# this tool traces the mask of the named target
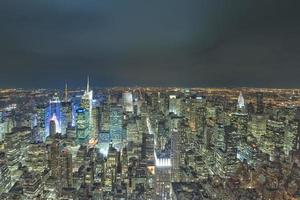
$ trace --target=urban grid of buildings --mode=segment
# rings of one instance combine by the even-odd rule
[[[76,89],[54,90],[38,89],[34,90],[16,89],[0,89],[0,199],[57,200],[80,200],[93,199],[136,200],[166,199],[181,200],[216,199],[220,200],[251,199],[300,199],[300,93],[297,89],[213,88],[99,88],[91,89],[88,79],[86,89]]]

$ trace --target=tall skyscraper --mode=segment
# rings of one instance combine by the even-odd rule
[[[132,93],[128,91],[129,92],[124,92],[122,96],[123,102],[123,107],[125,112],[133,112],[133,98]]]
[[[256,113],[260,115],[264,113],[264,106],[263,97],[263,93],[261,92],[257,92],[256,95],[256,105],[257,103],[256,107],[257,105]]]
[[[238,152],[239,136],[233,126],[225,126],[224,144],[218,149],[217,148],[215,153],[216,159],[216,164],[215,168],[216,172],[219,176],[224,178],[228,178],[234,174],[237,168],[238,161],[237,154]]]
[[[87,84],[86,89],[81,99],[81,102],[80,107],[84,109],[88,116],[87,121],[86,120],[88,127],[88,133],[91,137],[95,138],[95,133],[91,133],[92,129],[93,122],[92,124],[93,117],[92,110],[93,106],[92,105],[93,96],[93,92],[94,91],[90,90],[90,86],[89,75],[87,78]]]
[[[181,115],[181,103],[182,103],[180,98],[179,98],[175,95],[170,95],[169,98],[169,113],[173,113],[179,116]]]
[[[78,108],[76,111],[76,135],[78,142],[83,143],[81,142],[86,142],[88,141],[89,133],[89,124],[88,122],[89,118],[89,114],[87,110],[83,108]]]
[[[114,105],[112,105],[110,109],[110,133],[112,141],[114,146],[119,147],[120,143],[121,144],[123,137],[123,111],[122,106]]]
[[[57,133],[61,133],[61,121],[62,117],[61,110],[61,102],[57,93],[55,93],[53,97],[50,101],[49,107],[50,111],[50,116],[48,124],[50,127],[50,122],[51,120],[55,120],[56,122],[56,131]],[[49,133],[50,135],[50,132]]]

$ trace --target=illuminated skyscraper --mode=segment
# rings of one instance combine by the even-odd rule
[[[224,178],[228,178],[234,174],[237,168],[238,161],[237,154],[238,152],[239,136],[233,126],[225,126],[224,145],[221,145],[221,148],[217,149],[216,150],[215,154],[216,158],[216,164],[215,168],[216,172],[219,176]]]
[[[111,143],[108,150],[107,163],[105,170],[105,174],[104,189],[106,191],[111,191],[112,189],[113,184],[115,179],[116,171],[116,167],[118,160],[118,154],[117,149],[114,148]]]
[[[73,186],[73,176],[72,169],[73,171],[72,159],[72,155],[66,147],[65,149],[63,149],[60,155],[60,173],[59,171],[60,177],[60,185],[63,187],[69,188]]]
[[[133,100],[132,93],[130,92],[124,92],[122,96],[123,102],[123,107],[125,112],[133,112]]]
[[[16,181],[19,177],[17,172],[22,159],[21,154],[21,147],[19,135],[18,136],[17,132],[10,132],[6,134],[5,139],[5,145],[4,143],[7,160],[7,163],[12,177],[13,181]]]
[[[50,121],[54,119],[56,122],[57,130],[55,130],[59,133],[61,133],[61,121],[62,117],[61,110],[61,102],[59,98],[57,93],[55,93],[53,97],[50,101],[49,107],[50,111],[50,117],[48,123],[49,127],[50,125]],[[50,135],[50,132],[49,133]]]
[[[72,103],[70,102],[62,102],[61,105],[62,120],[61,121],[61,131],[62,135],[65,135],[66,133],[66,128],[67,130],[68,126],[71,126],[72,122]]]
[[[50,125],[49,129],[50,135],[49,136],[51,137],[55,136],[56,132],[56,122],[53,120],[50,121]]]
[[[90,131],[91,133],[93,123],[92,122],[93,118],[92,117],[92,108],[93,92],[90,88],[89,77],[87,79],[87,84],[86,89],[82,97],[80,106],[84,109],[88,116],[87,121],[86,121],[88,125],[88,131],[87,129],[88,134],[91,134]],[[95,136],[93,132],[91,136],[91,137],[95,137]]]
[[[121,106],[113,105],[112,105],[110,109],[110,133],[113,145],[115,146],[119,146],[121,144],[123,137],[123,110]]]
[[[47,167],[47,155],[46,146],[43,144],[30,144],[28,148],[27,155],[27,159],[25,160],[26,164],[28,167],[29,171],[34,171],[38,173],[42,174]]]
[[[264,135],[261,137],[263,146],[261,148],[262,151],[270,156],[270,160],[274,161],[274,160],[277,155],[275,154],[281,153],[279,154],[283,155],[285,128],[284,122],[274,119],[269,119],[268,121],[267,119],[266,131],[265,135]]]
[[[88,124],[89,117],[89,113],[83,108],[78,108],[76,111],[76,134],[78,142],[83,143],[81,142],[86,142],[88,141],[89,133],[89,122]]]
[[[182,104],[181,106],[182,103],[180,98],[179,98],[175,95],[170,95],[169,98],[169,112],[172,113],[173,113],[179,116],[181,115],[181,108]]]
[[[46,131],[46,118],[47,110],[47,106],[43,105],[39,105],[41,106],[37,106],[37,128],[38,134],[43,141],[45,141],[47,136]]]

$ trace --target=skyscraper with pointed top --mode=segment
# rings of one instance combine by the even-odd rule
[[[88,113],[88,117],[87,121],[89,129],[89,132],[91,132],[92,128],[92,104],[93,96],[93,92],[94,91],[90,90],[90,80],[88,75],[87,80],[86,90],[85,90],[81,100],[81,108],[85,109]],[[91,133],[88,134],[91,135]]]

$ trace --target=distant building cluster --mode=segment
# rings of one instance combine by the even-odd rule
[[[300,94],[298,90],[284,89],[270,89],[240,88],[236,89],[216,88],[95,88],[91,89],[88,78],[86,89],[68,89],[67,84],[64,91],[39,89],[35,90],[12,89],[0,91],[0,199],[13,200],[89,200],[159,200],[212,199],[221,200],[274,199],[283,200],[300,199]]]

